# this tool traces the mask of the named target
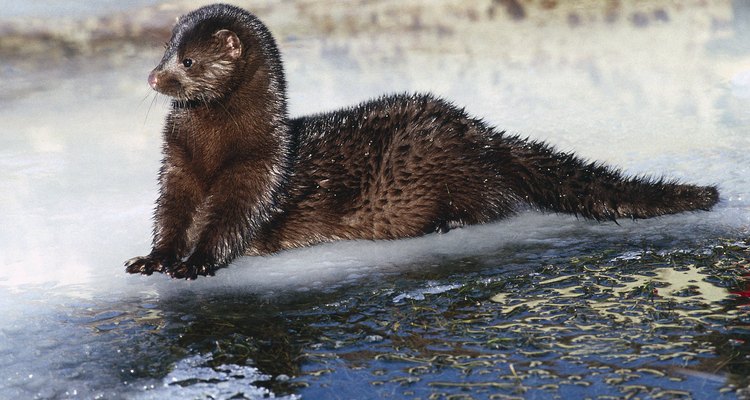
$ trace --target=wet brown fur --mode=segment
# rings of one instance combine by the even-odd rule
[[[164,57],[149,79],[155,89],[176,99],[165,124],[163,165],[160,174],[161,192],[155,208],[154,247],[150,255],[127,261],[127,272],[149,274],[160,271],[181,279],[211,274],[242,254],[262,254],[329,241],[347,239],[396,239],[496,220],[508,216],[524,203],[549,211],[569,213],[592,219],[643,218],[694,210],[708,210],[719,200],[716,188],[624,176],[616,170],[557,151],[544,144],[506,135],[449,103],[429,95],[400,95],[384,97],[343,110],[292,119],[287,117],[283,70],[275,42],[263,24],[248,12],[228,5],[210,5],[197,10],[178,20]]]

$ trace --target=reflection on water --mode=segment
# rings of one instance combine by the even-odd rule
[[[749,397],[750,328],[747,274],[750,181],[747,177],[750,91],[749,6],[743,2],[667,6],[653,2],[606,2],[606,6],[572,7],[556,2],[492,2],[491,13],[485,3],[415,3],[397,9],[393,0],[346,8],[313,2],[284,2],[263,8],[283,50],[294,115],[347,105],[387,92],[430,91],[450,99],[500,128],[542,139],[587,157],[620,166],[629,174],[662,174],[685,181],[719,185],[723,200],[715,210],[643,221],[598,224],[569,217],[528,213],[494,224],[411,240],[381,243],[341,243],[240,260],[213,278],[190,283],[124,275],[121,261],[147,250],[165,99],[152,97],[144,78],[160,57],[159,50],[126,49],[109,59],[75,58],[59,62],[10,59],[0,62],[3,90],[0,94],[0,188],[0,236],[0,398],[258,398],[272,395],[311,398],[478,398],[619,397],[630,398]],[[285,12],[319,18],[320,29],[310,34]]]
[[[463,393],[479,397],[490,393],[542,398],[554,394],[567,398],[602,395],[667,397],[709,392],[730,393],[724,363],[733,363],[743,370],[728,382],[746,386],[747,358],[734,356],[716,358],[716,352],[725,345],[715,342],[716,336],[729,335],[726,323],[742,318],[744,314],[727,302],[726,285],[739,284],[745,269],[734,262],[748,254],[744,248],[738,252],[718,248],[708,254],[646,254],[636,258],[612,260],[605,254],[537,267],[527,275],[470,283],[458,290],[431,296],[426,301],[385,309],[385,315],[372,315],[356,308],[337,312],[341,321],[348,321],[346,332],[336,333],[312,353],[313,371],[323,370],[332,377],[299,379],[312,385],[301,393],[331,394],[325,385],[354,373],[355,378],[371,383],[368,393],[399,393],[420,398],[431,393]],[[669,278],[661,265],[677,266],[677,272],[684,280]]]
[[[387,396],[420,398],[459,395],[481,398],[491,394],[523,398],[543,398],[555,394],[567,398],[604,396],[670,398],[706,393],[732,398],[736,389],[747,386],[750,365],[745,305],[750,305],[746,297],[727,294],[747,289],[748,245],[729,243],[696,251],[646,252],[604,250],[582,257],[548,259],[541,265],[533,261],[512,274],[480,257],[446,261],[429,269],[393,274],[333,291],[291,295],[268,302],[248,294],[185,293],[168,299],[143,299],[119,304],[116,311],[97,311],[79,319],[99,336],[119,339],[118,348],[128,348],[127,354],[119,354],[122,391],[130,391],[139,398],[182,398],[199,394],[201,399],[217,393],[220,398],[246,395],[250,398],[269,389],[278,396],[298,394],[305,398],[380,398]],[[400,294],[421,289],[422,299],[398,299]]]

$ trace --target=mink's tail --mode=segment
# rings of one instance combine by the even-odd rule
[[[586,162],[571,154],[558,152],[542,143],[524,140],[517,138],[510,138],[515,176],[512,183],[519,195],[532,205],[551,211],[569,213],[596,220],[615,220],[619,218],[637,219],[697,210],[710,210],[719,200],[719,194],[716,186],[698,186],[660,179],[625,176],[618,171],[600,164]]]

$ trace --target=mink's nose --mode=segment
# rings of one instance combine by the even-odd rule
[[[154,89],[156,89],[157,83],[158,83],[156,71],[152,71],[149,75],[148,78],[148,82],[150,86]]]

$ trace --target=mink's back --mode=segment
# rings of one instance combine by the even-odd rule
[[[492,130],[480,120],[469,117],[463,110],[430,95],[395,95],[370,101],[351,108],[293,119],[290,123],[295,141],[293,173],[286,187],[286,200],[282,212],[253,239],[249,253],[260,254],[326,241],[344,239],[389,239],[416,236],[466,224],[485,222],[509,214],[519,199],[504,180],[506,175],[497,170],[497,165],[510,160],[509,148],[505,146],[503,134]]]

